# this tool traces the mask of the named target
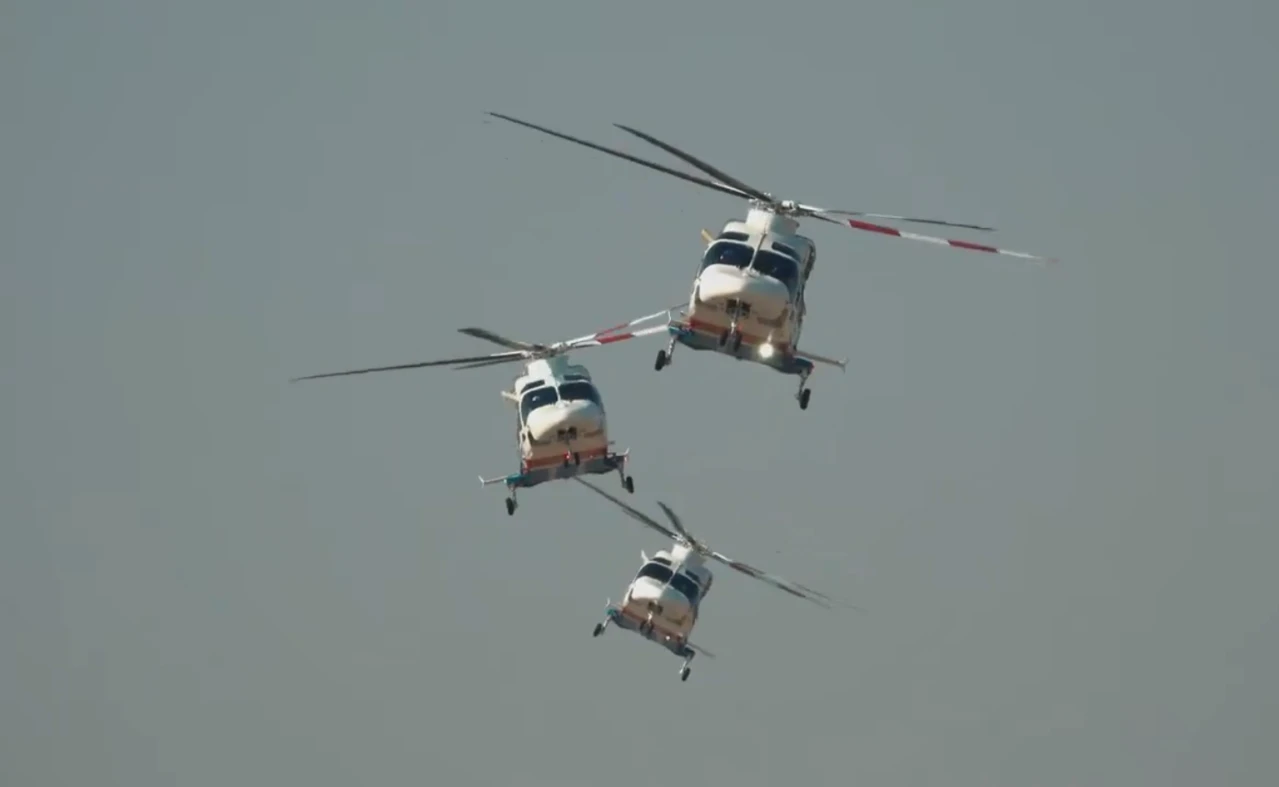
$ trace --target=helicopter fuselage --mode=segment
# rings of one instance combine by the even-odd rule
[[[698,619],[700,608],[713,583],[713,575],[700,556],[680,544],[669,550],[661,550],[651,557],[642,554],[643,562],[621,601],[609,609],[609,617],[615,625],[637,633],[661,645],[677,655],[684,656],[688,639]]]
[[[788,373],[798,373],[812,364],[792,356],[802,330],[805,311],[805,288],[817,257],[814,241],[797,233],[797,224],[792,218],[753,208],[744,220],[727,222],[705,248],[682,321],[670,327],[677,342],[696,350],[710,350],[761,363]]]
[[[590,465],[607,456],[609,440],[604,405],[586,367],[569,363],[562,357],[530,361],[523,375],[516,379],[509,397],[517,406],[517,439],[521,455],[521,471],[526,472],[563,465]]]

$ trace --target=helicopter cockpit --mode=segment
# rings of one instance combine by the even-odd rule
[[[539,408],[553,404],[560,400],[555,387],[544,384],[530,389],[526,389],[521,398],[519,410],[521,422],[526,423],[531,412]]]
[[[778,252],[762,248],[757,251],[749,244],[733,240],[719,239],[712,243],[705,252],[700,270],[704,270],[712,264],[728,265],[744,270],[750,268],[783,283],[792,294],[797,290],[800,279],[800,267],[798,261]]]
[[[521,396],[519,411],[521,423],[527,423],[528,417],[534,410],[563,401],[587,400],[594,403],[602,412],[604,408],[602,398],[594,385],[588,380],[579,376],[570,375],[565,381],[560,383],[558,387],[546,384],[545,381],[539,381],[526,387]]]
[[[674,589],[689,599],[690,606],[697,606],[703,594],[701,587],[687,574],[674,572],[668,561],[660,557],[656,557],[651,559],[642,566],[635,578],[649,578],[662,583],[667,583]]]

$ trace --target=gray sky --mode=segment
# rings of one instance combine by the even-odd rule
[[[1279,423],[1279,274],[1269,230],[1277,211],[1275,4],[1255,0],[1038,3],[650,2],[10,2],[0,13],[0,781],[8,787],[298,785],[651,785],[668,769],[704,785],[1271,785],[1279,768],[1279,581],[1275,573]],[[502,111],[648,155],[609,123],[632,123],[772,192],[836,208],[926,214],[997,225],[999,245],[1062,257],[1054,269],[809,224],[820,251],[803,343],[812,351],[852,357],[848,374],[818,372],[810,411],[796,408],[793,378],[687,350],[661,375],[651,370],[658,339],[580,354],[601,385],[617,441],[633,449],[638,504],[666,500],[715,548],[866,606],[868,613],[826,613],[738,575],[720,577],[695,637],[718,655],[678,682],[679,660],[634,636],[589,634],[656,540],[584,490],[563,483],[528,491],[514,520],[476,479],[514,467],[513,415],[497,394],[514,370],[406,372],[288,386],[294,375],[488,350],[454,330],[471,323],[532,340],[566,339],[684,299],[706,229],[742,213],[736,201],[501,122],[483,123],[483,110]]]

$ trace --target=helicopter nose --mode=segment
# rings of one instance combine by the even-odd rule
[[[769,319],[775,319],[789,303],[789,293],[785,286],[774,279],[752,274],[735,269],[723,270],[711,267],[704,272],[699,282],[699,296],[702,301],[721,305],[731,301],[749,304],[752,314]]]
[[[534,440],[541,442],[552,440],[569,440],[580,439],[600,430],[603,423],[603,413],[595,403],[588,400],[574,400],[566,402],[562,401],[533,411],[529,416],[527,426]]]
[[[666,616],[677,619],[681,617],[687,610],[689,602],[685,596],[670,585],[662,583],[648,577],[640,577],[635,582],[632,590],[631,599],[632,603],[646,609],[650,603],[660,608]]]

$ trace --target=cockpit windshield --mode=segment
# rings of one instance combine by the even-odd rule
[[[663,583],[669,581],[673,573],[670,567],[654,561],[649,561],[642,566],[637,574],[637,578],[650,578]]]
[[[797,288],[800,276],[799,264],[793,259],[780,253],[762,248],[755,253],[752,246],[743,243],[730,241],[718,241],[709,247],[703,257],[702,269],[715,264],[730,265],[739,269],[753,268],[762,274],[777,279],[792,292]],[[754,251],[754,264],[752,266],[752,256]]]
[[[677,591],[686,596],[691,604],[696,604],[700,595],[700,589],[687,575],[674,573],[670,567],[651,561],[642,566],[636,578],[649,578],[661,583],[667,583]]]
[[[521,417],[525,422],[533,410],[556,402],[558,398],[555,387],[544,386],[533,389],[524,394],[520,408]]]
[[[676,574],[672,579],[670,584],[676,590],[686,596],[691,604],[696,604],[700,593],[699,587],[687,576],[682,574]]]
[[[584,400],[591,401],[602,409],[602,403],[601,398],[597,390],[591,383],[583,381],[565,382],[559,386],[559,395],[562,400],[567,401]]]

